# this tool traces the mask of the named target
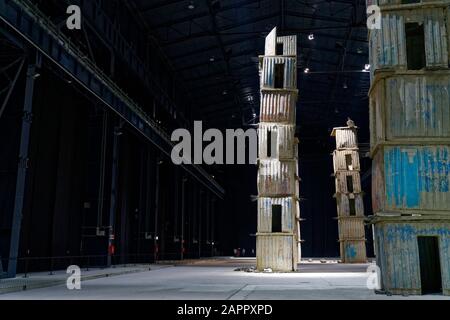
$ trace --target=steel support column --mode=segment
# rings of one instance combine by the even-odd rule
[[[108,244],[107,267],[111,266],[112,262],[112,257],[114,254],[114,241],[115,237],[114,232],[114,228],[116,216],[118,196],[118,181],[119,159],[120,137],[122,135],[121,126],[119,126],[114,128],[113,148],[112,171],[111,183],[110,206],[109,220],[108,231]]]
[[[24,101],[20,147],[16,187],[15,199],[12,223],[8,270],[8,277],[12,278],[16,276],[18,259],[21,224],[23,215],[24,197],[27,176],[28,170],[30,137],[32,121],[32,113],[34,89],[34,84],[36,72],[36,65],[33,63],[28,66]]]
[[[180,241],[181,251],[180,257],[182,261],[184,258],[185,236],[185,191],[187,180],[187,179],[183,174],[182,179],[181,200],[181,237]]]
[[[154,244],[154,261],[155,263],[158,259],[158,254],[159,250],[158,243],[159,238],[158,233],[159,214],[160,196],[160,173],[161,165],[164,163],[159,155],[156,160],[156,167],[155,188],[155,206],[154,227],[154,238],[153,236]]]

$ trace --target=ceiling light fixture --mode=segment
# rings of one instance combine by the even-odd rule
[[[310,69],[309,68],[305,68],[304,71],[304,73],[309,73]]]
[[[189,10],[194,10],[195,9],[195,5],[194,1],[189,1],[189,3],[187,7]]]
[[[314,34],[309,34],[308,39],[311,40],[309,41],[314,40]]]

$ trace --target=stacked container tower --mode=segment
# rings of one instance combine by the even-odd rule
[[[295,136],[296,128],[296,104],[298,95],[297,84],[297,36],[290,36],[278,37],[275,27],[267,37],[265,45],[265,55],[260,57],[261,99],[259,134],[258,180],[258,208],[257,239],[257,270],[263,270],[269,268],[275,271],[287,272],[296,270],[301,255],[300,250],[300,226],[298,159],[298,141]]]
[[[333,153],[334,177],[335,175],[336,192],[335,196],[337,205],[340,251],[342,263],[363,263],[367,261],[366,252],[364,220],[364,214],[363,195],[361,187],[360,170],[359,152],[357,136],[357,127],[347,127],[334,127],[332,134],[336,139],[336,149]]]
[[[416,294],[437,293],[450,294],[450,85],[449,54],[450,20],[449,1],[380,0],[376,4],[369,0],[367,5],[378,4],[381,12],[381,27],[369,30],[369,49],[371,70],[370,108],[372,171],[372,199],[374,215],[371,220],[375,227],[375,243],[377,264],[380,268],[382,289],[393,294]]]

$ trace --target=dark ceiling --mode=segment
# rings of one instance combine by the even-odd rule
[[[156,38],[191,97],[198,119],[206,121],[208,126],[227,127],[241,126],[256,121],[253,114],[259,114],[259,98],[258,55],[263,54],[265,36],[276,25],[281,35],[298,35],[299,78],[298,133],[304,139],[324,139],[328,137],[332,127],[343,125],[349,116],[361,126],[361,141],[368,141],[368,120],[367,93],[369,86],[369,73],[361,72],[368,60],[368,53],[365,4],[363,0],[340,0],[334,1],[314,0],[157,0],[133,0],[136,14],[145,21],[152,35]],[[314,34],[314,40],[309,40],[309,34]],[[309,67],[309,74],[303,71]]]

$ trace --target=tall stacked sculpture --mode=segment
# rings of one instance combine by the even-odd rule
[[[450,296],[450,78],[449,61],[450,13],[448,1],[408,0],[380,0],[381,24],[379,29],[369,30],[369,46],[371,70],[370,107],[372,171],[372,199],[374,215],[372,221],[375,227],[375,241],[377,264],[380,268],[382,289],[393,294],[409,294],[442,293]],[[368,5],[377,4],[368,1]]]
[[[336,185],[336,192],[335,196],[337,205],[340,251],[342,263],[362,263],[367,261],[366,253],[364,219],[364,213],[363,196],[361,188],[360,170],[359,151],[357,137],[357,128],[349,119],[349,126],[334,128],[332,134],[336,139],[336,149],[333,154],[334,173]]]
[[[257,254],[257,270],[269,268],[275,271],[295,271],[300,257],[300,230],[299,223],[300,219],[299,198],[298,155],[297,139],[295,138],[296,124],[296,104],[298,95],[297,84],[297,36],[278,37],[276,28],[266,37],[265,55],[260,57],[261,99],[259,134],[258,183],[258,193]]]

